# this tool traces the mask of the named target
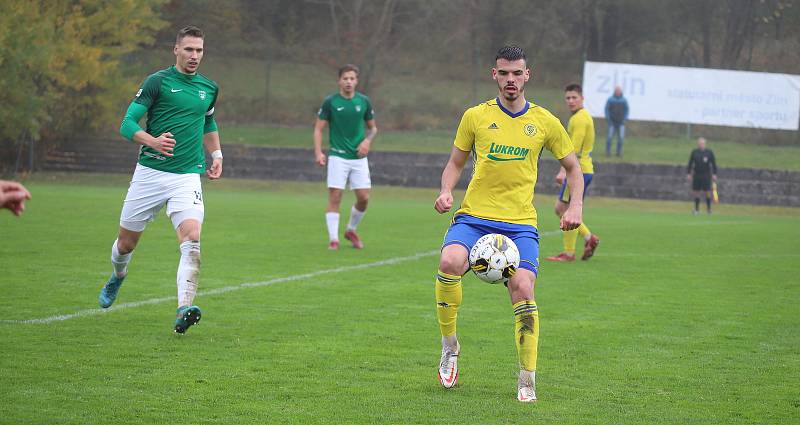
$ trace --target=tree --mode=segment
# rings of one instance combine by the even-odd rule
[[[125,55],[153,42],[153,34],[166,23],[156,16],[156,9],[164,0],[53,0],[49,1],[5,0],[0,7],[0,90],[3,98],[0,102],[0,141],[7,145],[25,138],[48,140],[61,139],[93,131],[119,119],[118,100],[131,97],[136,83],[123,78],[121,65]]]

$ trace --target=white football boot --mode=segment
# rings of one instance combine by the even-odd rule
[[[445,389],[449,389],[453,387],[457,384],[459,372],[458,367],[458,357],[460,353],[460,344],[456,343],[456,348],[454,352],[451,347],[443,346],[442,353],[438,369],[438,378],[441,384]]]
[[[521,369],[519,374],[518,383],[518,392],[517,399],[521,402],[536,402],[537,400],[535,389],[535,371],[528,371]]]

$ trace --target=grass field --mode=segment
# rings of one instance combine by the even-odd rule
[[[721,169],[734,167],[800,171],[800,146],[769,146],[731,142],[711,141],[709,146],[715,153],[718,165]],[[605,156],[605,136],[597,134],[593,156],[598,163],[609,162],[619,162],[673,164],[685,165],[692,149],[696,148],[696,141],[683,138],[652,138],[630,137],[626,138],[623,158]],[[270,126],[232,125],[226,126],[222,123],[221,135],[224,143],[229,143],[268,146],[311,148],[313,128],[312,124],[304,128]],[[373,144],[373,150],[409,152],[430,152],[447,153],[451,148],[457,123],[453,123],[453,131],[436,130],[426,131],[381,131]],[[323,144],[327,145],[327,135]]]
[[[440,351],[433,297],[436,251],[450,218],[433,213],[434,190],[377,187],[361,230],[367,249],[327,251],[323,217],[324,185],[230,180],[205,184],[206,211],[201,292],[196,301],[204,310],[203,322],[183,336],[173,334],[175,279],[178,250],[169,222],[163,215],[151,224],[135,254],[115,309],[98,315],[97,291],[110,272],[109,253],[129,176],[41,175],[25,183],[35,195],[22,219],[0,211],[0,424],[159,423],[445,423],[674,424],[795,423],[800,415],[799,251],[800,221],[797,210],[720,205],[713,216],[691,216],[689,203],[589,199],[585,218],[603,242],[592,261],[542,265],[536,291],[542,319],[536,405],[515,402],[516,366],[511,308],[505,290],[466,276],[459,325],[462,352],[460,385],[450,392],[439,388],[435,370]],[[561,244],[549,196],[538,198],[542,256],[558,252]]]

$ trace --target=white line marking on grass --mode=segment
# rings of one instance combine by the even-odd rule
[[[800,254],[749,254],[745,253],[737,254],[733,253],[727,254],[715,254],[711,253],[693,254],[665,253],[639,253],[603,252],[602,257],[650,257],[673,258],[697,258],[701,257],[706,258],[708,257],[717,258],[796,258],[800,257]]]
[[[272,279],[260,282],[238,284],[199,292],[197,296],[204,296],[217,295],[249,288],[268,286],[279,283],[296,281],[308,279],[324,275],[371,268],[417,260],[438,254],[440,250],[435,250],[404,257],[397,257],[358,265],[346,266],[302,274]],[[106,309],[97,308],[82,310],[72,313],[25,320],[0,320],[0,324],[18,325],[29,324],[48,324],[54,322],[102,314],[148,305],[157,304],[169,301],[174,301],[176,297],[172,296],[119,304]]]

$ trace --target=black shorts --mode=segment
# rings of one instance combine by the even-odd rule
[[[712,179],[710,174],[694,174],[692,182],[692,191],[710,191],[711,187]]]

